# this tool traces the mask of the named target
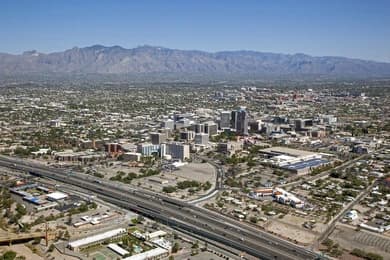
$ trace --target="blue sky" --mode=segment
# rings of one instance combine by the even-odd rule
[[[149,0],[143,1],[89,0],[0,0],[0,52],[21,53],[26,50],[36,49],[41,52],[59,51],[77,46],[82,47],[95,44],[118,45],[128,48],[146,44],[181,49],[195,49],[209,51],[232,50],[251,50],[284,53],[303,53],[319,56],[342,56],[390,62],[390,1],[370,0],[280,0],[258,1],[244,0],[230,1],[226,0],[202,1]]]

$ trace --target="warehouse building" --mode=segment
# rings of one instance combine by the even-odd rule
[[[289,148],[283,147],[273,147],[264,149],[260,150],[260,152],[263,156],[265,158],[263,162],[269,163],[275,166],[295,173],[299,175],[308,174],[312,170],[318,167],[325,165],[329,163],[329,161],[323,158],[323,155],[318,153],[307,151]]]
[[[141,153],[127,152],[122,155],[123,161],[135,161],[137,162],[141,160],[142,155]]]

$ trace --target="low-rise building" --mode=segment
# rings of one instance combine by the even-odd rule
[[[272,148],[267,148],[260,151],[266,159],[263,161],[273,165],[293,172],[299,175],[309,173],[311,170],[329,163],[329,160],[323,159],[321,154],[313,152],[294,149],[283,147],[270,147]]]
[[[357,211],[355,210],[351,210],[347,212],[345,216],[346,219],[352,220],[356,220],[358,217]]]
[[[87,246],[98,244],[102,243],[110,239],[115,238],[121,237],[127,234],[127,230],[123,228],[117,228],[119,229],[114,229],[109,231],[84,238],[68,243],[68,248],[69,248],[74,251],[77,251]]]
[[[60,192],[57,191],[57,192],[50,193],[46,195],[48,200],[53,201],[58,201],[63,200],[68,197],[68,195],[64,193]]]
[[[86,151],[75,152],[71,150],[66,150],[68,151],[59,152],[55,152],[54,154],[54,158],[59,161],[70,162],[76,162],[87,163],[92,162],[98,160],[104,159],[106,158],[106,154],[102,152]]]
[[[238,152],[243,150],[243,142],[226,142],[222,143],[218,143],[217,150],[219,152],[224,153],[230,155],[235,154]]]
[[[128,152],[129,153],[125,153],[122,155],[123,161],[135,161],[137,162],[141,160],[142,153],[138,153]]]
[[[116,244],[112,243],[110,243],[107,247],[116,253],[122,256],[122,257],[129,254],[130,252],[124,249]]]
[[[162,259],[168,256],[169,255],[169,251],[160,247],[159,247],[152,249],[129,257],[122,259],[125,260],[153,260]]]
[[[284,189],[279,188],[275,188],[274,191],[273,195],[276,201],[283,204],[287,204],[293,206],[291,207],[299,208],[303,208],[304,206],[304,202],[293,194],[284,190]]]

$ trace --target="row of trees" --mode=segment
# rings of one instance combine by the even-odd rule
[[[110,180],[115,181],[124,182],[122,183],[130,184],[133,179],[137,179],[151,176],[158,175],[160,172],[160,170],[156,169],[142,169],[140,170],[141,174],[138,174],[131,172],[126,175],[126,173],[121,171],[118,171],[116,176],[111,177]]]
[[[162,191],[166,193],[171,193],[176,192],[179,188],[180,190],[189,189],[190,194],[191,193],[194,193],[199,191],[202,189],[205,191],[211,188],[212,184],[208,181],[203,184],[199,182],[195,181],[186,180],[186,181],[179,182],[178,181],[177,186],[167,186],[163,187]]]
[[[362,258],[368,260],[383,260],[383,258],[382,256],[375,253],[367,252],[361,249],[356,248],[352,250],[351,254]]]

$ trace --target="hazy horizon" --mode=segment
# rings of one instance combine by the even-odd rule
[[[75,46],[81,47],[99,44],[106,46],[118,45],[128,49],[143,45],[160,46],[168,48],[184,50],[199,50],[209,52],[243,50],[289,54],[302,53],[313,56],[337,56],[375,61],[390,62],[390,15],[390,1],[360,2],[348,0],[319,2],[309,1],[285,1],[281,2],[267,1],[227,1],[210,3],[205,1],[171,2],[148,1],[140,3],[121,1],[98,2],[92,1],[73,1],[55,2],[42,0],[38,1],[6,1],[0,2],[0,52],[18,54],[31,50],[48,53],[70,49]]]
[[[45,52],[35,49],[28,49],[23,51],[19,53],[8,53],[14,55],[22,55],[26,52],[36,52],[44,54],[58,53],[75,48],[81,49],[96,46],[102,46],[106,48],[116,47],[121,47],[125,49],[134,49],[149,46],[147,47],[160,48],[185,51],[200,51],[208,53],[229,52],[235,52],[246,51],[264,53],[270,53],[286,55],[297,55],[302,54],[314,57],[338,57],[342,58],[362,60],[369,61],[386,63],[390,63],[390,61],[382,61],[366,59],[351,57],[344,56],[326,55],[327,54],[319,55],[312,55],[307,53],[301,52],[292,53],[274,52],[269,52],[258,50],[242,49],[220,50],[211,51],[189,48],[191,49],[176,48],[172,48],[168,46],[155,45],[145,44],[141,44],[134,46],[127,47],[119,45],[105,45],[97,43],[86,46],[74,46],[66,49],[60,50],[54,50],[49,52]],[[1,51],[0,53],[6,53]]]

